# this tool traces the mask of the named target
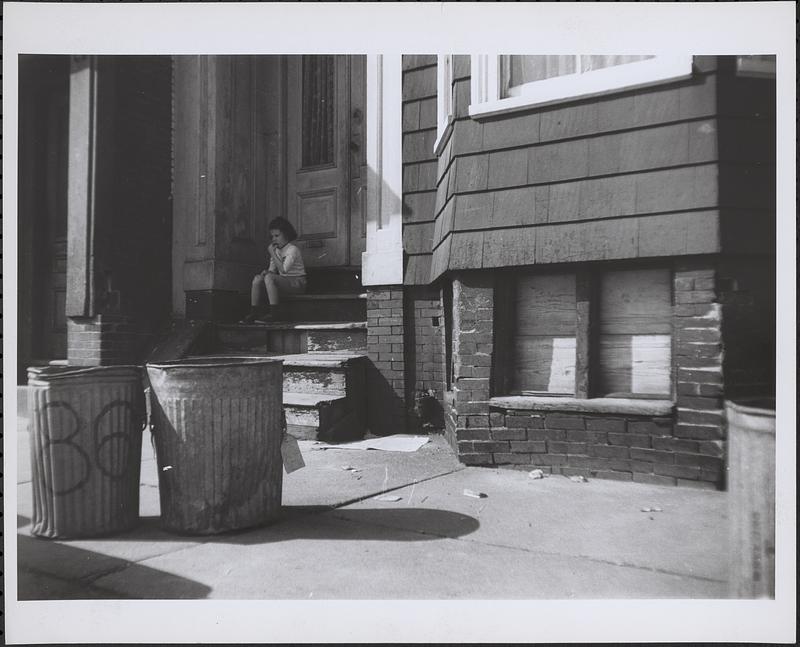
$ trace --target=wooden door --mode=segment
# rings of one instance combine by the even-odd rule
[[[287,216],[298,231],[298,244],[303,251],[305,264],[309,267],[339,266],[360,264],[360,253],[363,249],[363,212],[361,205],[366,193],[361,187],[366,181],[364,148],[365,128],[363,101],[363,64],[359,58],[353,66],[353,57],[328,55],[288,56],[287,65],[288,100],[287,114]]]

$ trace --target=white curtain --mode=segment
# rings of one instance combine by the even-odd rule
[[[650,55],[508,55],[501,57],[502,97],[509,96],[509,89],[523,84],[561,76],[588,72],[614,66],[640,61],[655,57]]]

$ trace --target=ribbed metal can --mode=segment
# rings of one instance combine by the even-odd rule
[[[133,366],[83,367],[48,366],[28,368],[33,504],[32,535],[49,538],[73,538],[98,536],[129,530],[139,521],[139,491],[142,433],[145,420],[145,410],[141,368]]]
[[[151,389],[152,428],[157,455],[162,527],[171,531],[186,534],[212,534],[266,524],[280,513],[283,467],[280,449],[282,438],[282,361],[268,358],[236,357],[191,358],[146,366]]]
[[[745,400],[737,402],[726,402],[726,413],[728,429],[728,470],[730,545],[730,596],[737,598],[774,598],[775,592],[775,418],[774,401]]]

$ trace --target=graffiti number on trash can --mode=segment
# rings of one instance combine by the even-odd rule
[[[113,479],[121,479],[126,475],[129,466],[130,440],[126,425],[113,422],[113,416],[128,416],[132,419],[136,419],[137,413],[130,402],[119,400],[105,405],[93,422],[93,435],[95,447],[95,458],[97,466],[103,474]],[[119,430],[108,433],[103,433],[108,425],[113,429]]]
[[[75,437],[79,434],[82,428],[81,420],[73,408],[66,401],[47,402],[43,408],[43,416],[49,410],[60,410],[64,412],[59,416],[54,414],[50,421],[59,420],[56,424],[47,425],[48,434],[44,441],[43,450],[47,449],[57,462],[61,456],[67,464],[76,467],[70,471],[69,480],[65,479],[56,486],[52,474],[44,479],[45,487],[57,496],[63,496],[81,488],[88,482],[91,471],[91,463],[89,457],[82,447],[74,442]],[[55,437],[55,429],[68,430],[68,433]],[[64,424],[64,418],[71,417],[73,421]]]
[[[42,435],[41,453],[47,452],[51,459],[45,461],[44,486],[56,496],[64,496],[83,488],[90,479],[93,466],[91,458],[83,446],[80,435],[85,427],[77,412],[67,401],[53,401],[45,404],[42,411],[43,419],[47,420],[46,433]],[[106,405],[95,418],[92,424],[94,452],[94,463],[103,475],[114,480],[122,479],[129,472],[131,446],[128,420],[132,422],[134,427],[141,426],[141,412],[130,402],[119,400]],[[60,466],[54,473],[49,467],[53,465]]]

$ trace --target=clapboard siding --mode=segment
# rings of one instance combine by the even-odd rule
[[[772,176],[762,165],[772,153],[769,124],[753,115],[769,108],[750,99],[748,109],[725,113],[717,104],[723,75],[729,73],[716,57],[695,57],[695,71],[691,79],[476,120],[469,116],[470,88],[469,57],[454,57],[454,122],[451,137],[438,159],[431,281],[447,270],[504,267],[518,265],[710,253],[721,252],[720,207],[756,208],[759,197],[746,197],[733,179],[746,175],[744,186],[756,187],[760,196]],[[731,185],[726,196],[721,196],[722,164]],[[744,133],[744,141],[721,139],[722,132]],[[728,96],[737,96],[730,87],[724,87]]]
[[[404,283],[408,285],[429,283],[431,255],[437,197],[438,161],[433,149],[437,134],[437,103],[436,94],[437,72],[435,55],[403,56],[402,156],[403,166],[403,247],[405,255]]]

